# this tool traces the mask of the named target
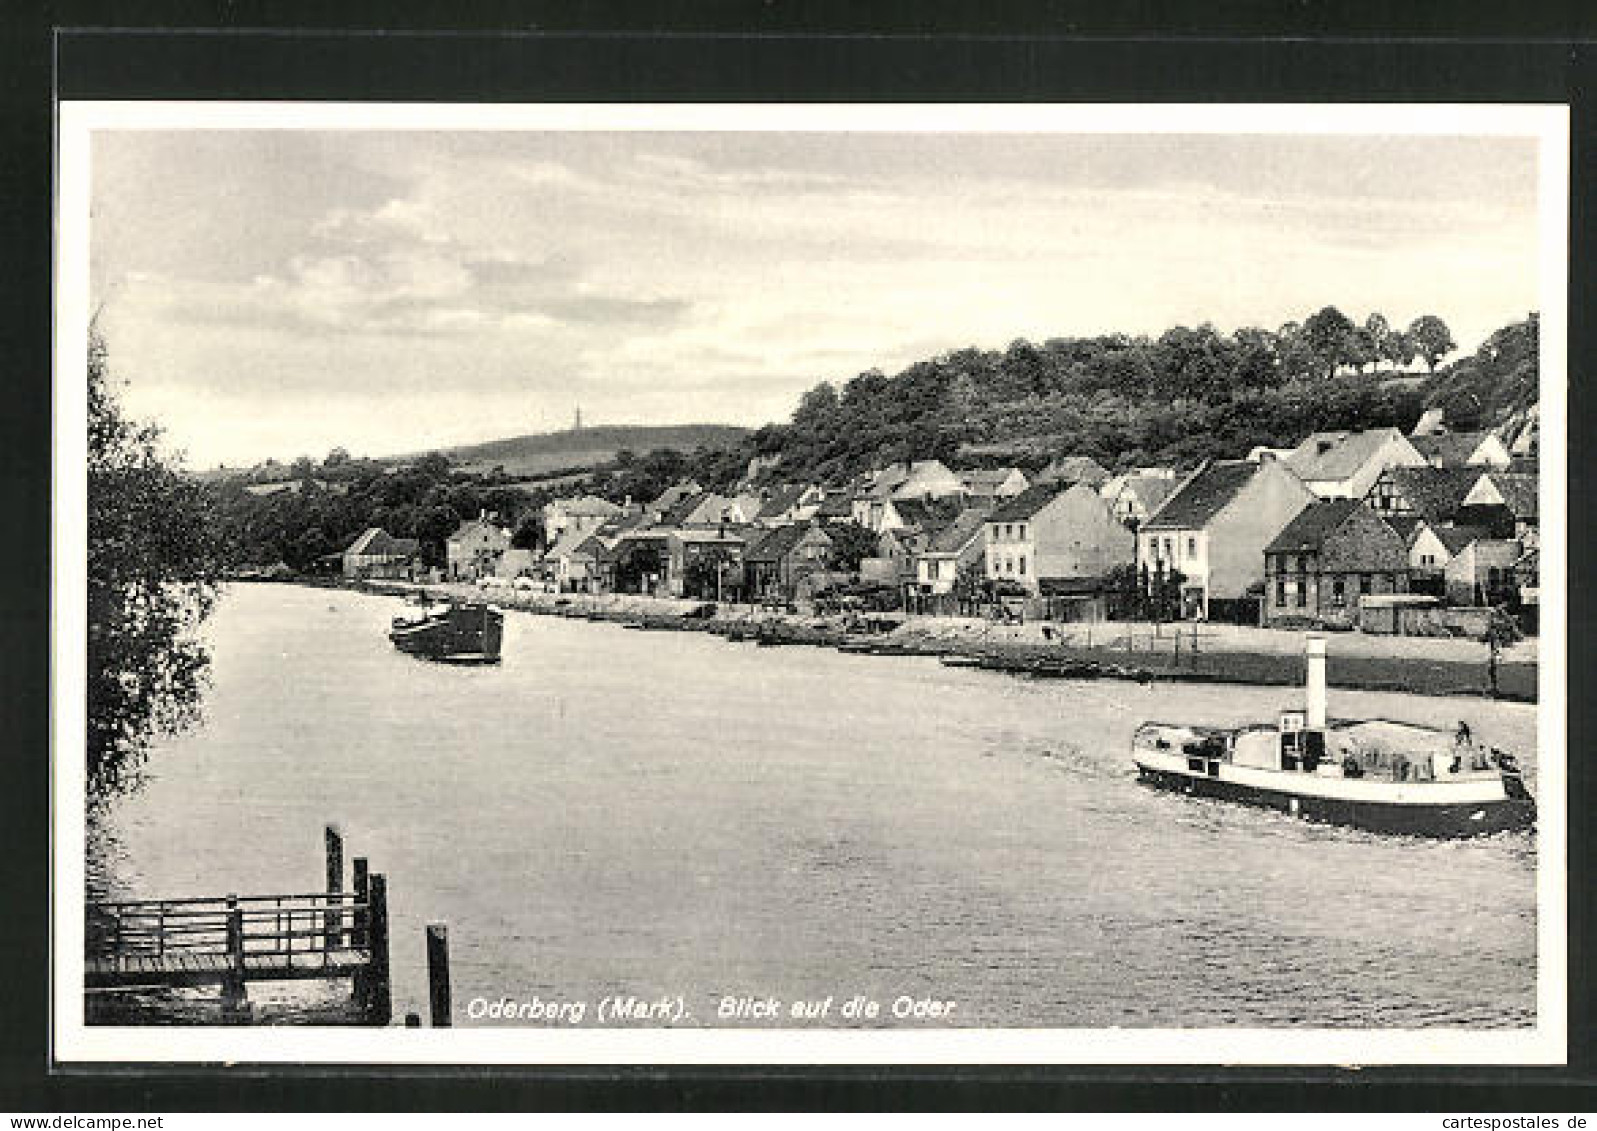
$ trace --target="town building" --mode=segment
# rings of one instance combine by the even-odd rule
[[[658,523],[680,503],[685,499],[701,494],[703,489],[696,481],[687,478],[668,487],[646,505],[644,511],[650,523]]]
[[[1098,487],[1110,478],[1108,470],[1092,457],[1083,455],[1061,455],[1051,460],[1034,478],[1034,483],[1084,482],[1093,487]]]
[[[446,540],[445,568],[447,577],[452,580],[471,580],[494,575],[499,557],[510,548],[511,533],[499,525],[488,512],[482,512],[478,518],[463,522]]]
[[[936,533],[916,558],[916,587],[922,596],[943,596],[953,592],[961,571],[972,570],[981,575],[985,575],[986,530],[987,514],[979,508],[970,507]]]
[[[1475,483],[1462,499],[1461,512],[1503,537],[1511,536],[1522,543],[1527,549],[1539,547],[1539,480],[1537,475],[1491,471]]]
[[[1263,583],[1265,546],[1316,497],[1282,461],[1208,461],[1186,479],[1141,526],[1136,534],[1138,569],[1156,577],[1180,572],[1182,615],[1257,623],[1258,610],[1250,604]]]
[[[742,558],[746,534],[728,529],[701,529],[684,528],[669,531],[666,538],[668,561],[666,571],[666,590],[670,595],[720,601],[733,599],[742,586],[743,572]]]
[[[1282,461],[1318,498],[1364,498],[1378,478],[1388,468],[1404,466],[1428,466],[1428,461],[1399,430],[1388,427],[1357,432],[1339,431],[1313,433],[1302,442]]]
[[[342,573],[348,579],[408,579],[413,577],[420,563],[420,546],[418,540],[393,537],[380,527],[372,527],[364,531],[342,554]]]
[[[973,468],[958,472],[964,488],[964,496],[970,505],[992,507],[1025,491],[1030,484],[1024,473],[1017,467],[1001,467],[997,468]]]
[[[557,584],[561,590],[588,590],[598,574],[598,557],[603,545],[594,534],[571,533],[548,548],[543,557],[542,566],[545,577]]]
[[[1494,432],[1440,432],[1411,436],[1410,443],[1433,467],[1471,466],[1507,468],[1514,458],[1501,438]]]
[[[545,535],[550,545],[573,533],[583,535],[594,533],[607,522],[624,513],[620,506],[591,494],[577,498],[552,500],[543,509]]]
[[[833,545],[833,540],[820,525],[780,525],[766,530],[744,548],[745,592],[749,599],[769,599],[792,600],[805,578],[825,570]]]
[[[1377,477],[1365,497],[1372,507],[1383,518],[1413,517],[1433,524],[1456,521],[1465,505],[1465,500],[1488,469],[1476,466],[1435,467],[1427,464],[1423,466],[1403,466],[1388,468]]]
[[[875,473],[852,500],[852,520],[878,534],[884,529],[884,517],[891,503],[908,500],[947,499],[962,496],[965,489],[962,480],[938,460],[899,461]]]
[[[1117,519],[1131,530],[1136,530],[1179,486],[1174,470],[1154,468],[1115,476],[1101,484],[1099,490]]]
[[[820,509],[825,496],[821,488],[812,484],[790,484],[772,488],[764,494],[757,519],[758,525],[767,526],[806,523],[815,518]]]
[[[1294,622],[1353,628],[1360,622],[1360,597],[1408,592],[1409,560],[1405,541],[1361,499],[1318,500],[1302,510],[1264,549],[1265,593],[1262,618],[1266,625]]]
[[[1085,482],[1042,481],[1019,496],[999,506],[984,518],[986,575],[991,581],[1010,580],[1034,594],[1041,593],[1044,581],[1072,580],[1097,582],[1116,566],[1133,562],[1135,538],[1116,518],[1093,484]]]

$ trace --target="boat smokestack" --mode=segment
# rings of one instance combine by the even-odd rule
[[[1324,637],[1312,634],[1306,637],[1306,713],[1305,726],[1307,730],[1324,732],[1326,725],[1327,713],[1326,657]]]

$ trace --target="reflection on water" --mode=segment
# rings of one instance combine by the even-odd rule
[[[1299,697],[1294,689],[1031,681],[914,658],[876,658],[808,648],[758,649],[695,633],[628,633],[615,626],[511,614],[502,666],[483,670],[430,665],[395,652],[383,636],[394,600],[282,586],[235,586],[212,619],[215,684],[202,726],[154,749],[145,788],[116,804],[96,834],[90,882],[127,899],[319,887],[322,824],[340,823],[347,848],[390,876],[396,1014],[425,1010],[424,923],[450,923],[457,1025],[472,998],[595,1002],[614,993],[684,997],[691,1024],[711,1024],[724,994],[797,998],[930,996],[959,1003],[948,1023],[991,1026],[1519,1026],[1534,1023],[1534,849],[1523,834],[1469,842],[1420,842],[1305,824],[1283,815],[1162,793],[1138,786],[1127,756],[1132,727],[1150,717],[1220,724],[1267,718]],[[1520,752],[1535,783],[1533,707],[1334,690],[1333,714],[1387,716],[1451,727],[1462,717],[1490,743]],[[310,985],[250,988],[259,1012],[292,1019],[339,1006],[346,990]],[[137,1017],[211,1021],[206,997],[143,1000]]]

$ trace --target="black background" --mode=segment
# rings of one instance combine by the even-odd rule
[[[1592,419],[1585,377],[1595,360],[1584,313],[1592,309],[1590,197],[1597,128],[1597,19],[1573,5],[1125,4],[842,5],[770,3],[743,5],[506,4],[262,5],[228,3],[40,4],[21,12],[1,6],[0,291],[0,514],[11,537],[0,539],[0,806],[0,1111],[285,1110],[844,1108],[1068,1108],[1106,1110],[1594,1110],[1593,990],[1589,970],[1592,781],[1587,700],[1591,519],[1582,424]],[[1570,850],[1570,1066],[1553,1069],[1498,1068],[1341,1070],[1176,1068],[459,1068],[57,1069],[48,1064],[49,620],[52,136],[55,98],[433,101],[1398,102],[1545,102],[1571,105],[1569,712]]]

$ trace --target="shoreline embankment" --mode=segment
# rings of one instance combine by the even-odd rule
[[[867,654],[939,656],[947,664],[991,669],[1039,678],[1099,678],[1286,686],[1302,683],[1302,632],[1206,624],[1157,625],[1125,622],[1008,624],[979,618],[854,613],[807,615],[755,606],[625,594],[553,593],[452,583],[364,582],[358,589],[398,596],[486,600],[504,608],[536,614],[615,623],[650,631],[701,631],[761,646],[820,646]],[[1334,633],[1325,634],[1336,684],[1343,688],[1440,696],[1490,696],[1487,650],[1479,641]],[[1533,703],[1537,697],[1538,658],[1534,640],[1504,652],[1498,666],[1498,699]]]

